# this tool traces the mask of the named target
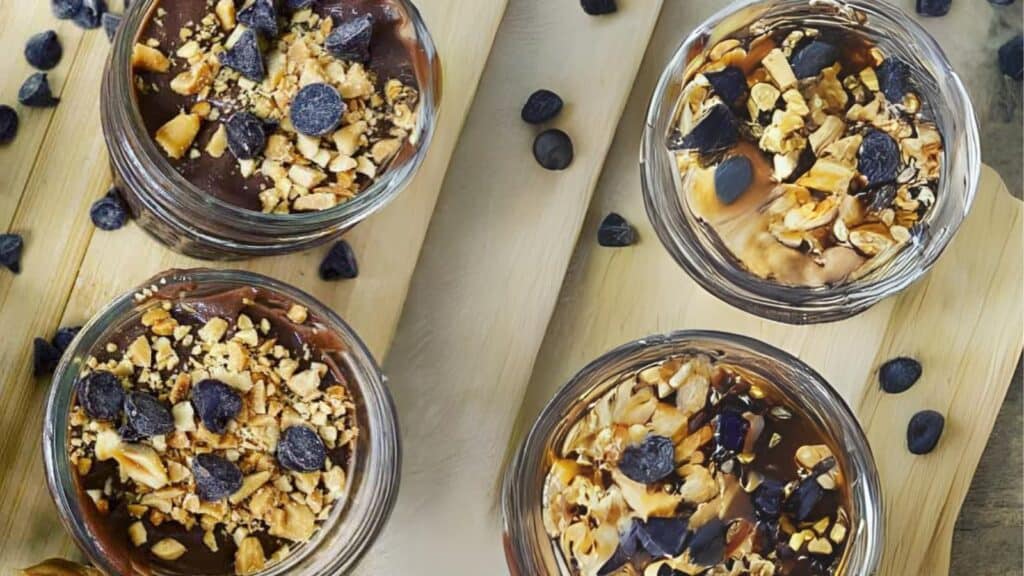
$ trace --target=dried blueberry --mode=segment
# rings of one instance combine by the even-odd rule
[[[355,279],[358,275],[358,264],[354,252],[349,244],[344,240],[340,240],[332,246],[322,261],[319,268],[319,274],[321,278],[326,281],[332,281],[342,279]]]
[[[101,23],[105,33],[109,40],[113,41],[117,31],[118,30],[123,19],[121,15],[108,12],[103,14]]]
[[[21,86],[18,93],[18,101],[23,104],[30,107],[51,107],[56,105],[60,100],[53,96],[45,73],[39,72],[31,75]]]
[[[887,134],[878,130],[870,130],[864,137],[858,153],[858,170],[868,179],[868,185],[872,187],[894,182],[899,172],[901,157],[899,146],[893,138]]]
[[[781,514],[783,509],[783,502],[785,498],[785,484],[779,481],[772,479],[765,479],[755,490],[753,494],[752,502],[757,518],[763,521],[770,521],[777,520]]]
[[[245,111],[240,111],[232,115],[225,124],[229,149],[237,159],[252,159],[259,155],[265,147],[267,138],[264,123],[252,113]]]
[[[59,19],[70,19],[81,10],[82,4],[82,0],[51,0],[51,6],[54,16]]]
[[[938,443],[944,430],[945,420],[943,415],[935,411],[925,410],[914,415],[909,423],[907,433],[907,443],[909,451],[916,455],[924,455],[932,452]]]
[[[889,101],[896,104],[902,103],[905,95],[912,89],[912,79],[910,67],[900,59],[893,57],[889,57],[877,68],[876,72],[881,90]]]
[[[919,15],[936,17],[946,15],[949,11],[951,6],[952,0],[916,0],[916,10]]]
[[[813,40],[802,45],[795,50],[791,59],[791,66],[795,75],[799,79],[803,79],[817,77],[825,69],[835,64],[839,57],[839,50],[832,44],[818,40]]]
[[[311,429],[300,425],[288,427],[283,431],[277,447],[277,459],[283,468],[297,472],[311,472],[319,470],[323,467],[326,459],[326,449],[319,435]]]
[[[283,4],[286,9],[290,12],[294,12],[308,7],[312,5],[316,0],[284,0]]]
[[[245,30],[231,48],[220,54],[220,62],[224,65],[237,71],[243,76],[256,82],[262,81],[266,73],[262,55],[255,32],[251,30]]]
[[[690,555],[693,562],[701,566],[713,566],[722,561],[725,551],[726,524],[716,517],[697,529],[688,546]]]
[[[372,15],[366,14],[341,22],[329,35],[325,42],[325,46],[329,53],[340,59],[358,62],[368,62],[370,58],[370,46],[373,34],[374,22]]]
[[[581,5],[585,13],[589,15],[603,15],[617,12],[617,7],[616,0],[581,0]]]
[[[0,144],[5,144],[13,140],[17,133],[19,122],[18,116],[15,110],[11,107],[7,105],[0,105]]]
[[[887,393],[896,394],[904,392],[913,386],[921,376],[923,371],[922,365],[918,361],[911,358],[901,357],[890,360],[881,366],[879,370],[879,381],[882,388]]]
[[[63,327],[59,329],[51,340],[51,344],[62,353],[67,350],[74,339],[81,330],[81,327]]]
[[[116,376],[109,372],[99,371],[88,374],[79,380],[76,389],[78,402],[89,417],[96,420],[116,422],[121,415],[125,394],[124,390]]]
[[[126,421],[119,426],[117,432],[122,441],[129,443],[137,443],[148,437],[140,433],[132,427],[131,423]]]
[[[669,564],[665,563],[660,566],[655,576],[687,576],[684,572],[672,568]]]
[[[545,169],[557,171],[567,169],[574,159],[574,149],[572,141],[566,133],[557,129],[549,129],[539,134],[534,141],[533,152],[536,160]]]
[[[100,26],[102,16],[107,10],[107,6],[105,0],[82,0],[81,7],[73,17],[73,21],[79,26],[85,29],[94,29]]]
[[[613,555],[598,571],[597,576],[609,576],[618,572],[618,570],[631,560],[636,553],[639,545],[639,538],[638,534],[640,526],[640,522],[635,520],[631,522],[628,528],[624,533],[620,534],[619,543]]]
[[[818,504],[823,498],[823,489],[818,482],[816,476],[809,476],[800,482],[796,488],[789,496],[786,500],[784,507],[785,511],[797,522],[803,522],[809,520]]]
[[[748,91],[746,77],[742,70],[736,67],[731,66],[717,72],[709,72],[704,74],[711,85],[715,93],[725,102],[731,106],[738,106],[743,104]]]
[[[698,122],[688,134],[669,144],[673,150],[697,150],[703,155],[711,155],[729,149],[738,142],[738,133],[736,120],[730,109],[724,103],[712,107]]]
[[[289,114],[293,127],[301,134],[317,137],[329,134],[337,128],[347,107],[337,89],[327,83],[313,83],[301,88],[292,101]]]
[[[751,161],[745,156],[738,155],[727,158],[716,168],[714,178],[716,195],[723,204],[730,205],[738,200],[749,188],[753,179],[753,167]]]
[[[630,446],[623,450],[619,463],[619,469],[624,475],[633,480],[645,484],[651,484],[659,481],[671,475],[675,467],[675,448],[671,439],[663,436],[649,435],[638,445]]]
[[[742,414],[733,410],[730,410],[720,413],[717,419],[715,434],[715,439],[718,446],[726,450],[734,452],[738,452],[742,450],[750,423]]]
[[[562,111],[564,104],[562,98],[555,93],[549,90],[541,89],[530,95],[521,112],[521,116],[524,121],[530,124],[542,124],[555,118]]]
[[[53,30],[51,30],[33,35],[28,41],[25,47],[24,52],[25,57],[30,65],[41,70],[48,70],[54,68],[59,62],[62,56],[62,47],[57,35]]]
[[[219,501],[235,493],[241,488],[243,481],[243,476],[241,471],[235,464],[224,458],[216,455],[207,453],[196,455],[192,461],[192,472],[196,485],[196,489],[201,500],[206,501]]]
[[[1024,79],[1024,35],[1018,35],[1001,46],[998,52],[999,65],[1002,73],[1017,81]]]
[[[655,557],[673,557],[681,553],[685,546],[688,534],[688,523],[686,519],[680,518],[651,518],[645,522],[640,523],[637,533],[639,541],[647,552]]]
[[[24,243],[22,237],[17,234],[0,234],[0,265],[7,268],[16,274],[20,272],[21,268],[21,256]]]
[[[97,228],[106,231],[112,231],[122,228],[127,222],[129,218],[127,206],[115,189],[111,189],[104,197],[93,203],[90,209],[90,216],[93,223]]]
[[[204,379],[193,387],[191,395],[191,402],[197,414],[205,427],[212,432],[219,434],[223,433],[232,419],[238,414],[242,407],[242,400],[238,393],[225,383],[214,379]]]
[[[237,20],[251,29],[261,33],[269,37],[276,37],[278,34],[278,24],[276,11],[273,0],[254,0],[253,2],[241,10],[237,14]]]
[[[35,376],[41,376],[53,373],[59,363],[61,356],[61,352],[48,341],[46,339],[36,337],[33,343],[33,366]]]
[[[610,247],[623,247],[631,245],[636,242],[636,230],[631,226],[627,220],[617,213],[612,212],[601,222],[598,233],[598,241],[601,246]]]
[[[132,392],[126,396],[124,407],[127,420],[133,429],[145,437],[150,437],[171,433],[174,429],[174,419],[169,409],[158,399],[150,394],[143,392]]]

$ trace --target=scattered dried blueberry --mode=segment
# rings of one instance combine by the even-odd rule
[[[723,449],[734,452],[738,452],[743,449],[745,438],[750,425],[749,421],[742,416],[742,414],[734,410],[728,410],[722,412],[717,418],[715,434],[716,444]]]
[[[237,159],[252,159],[261,153],[265,147],[267,138],[265,126],[261,119],[246,111],[240,111],[231,116],[225,124],[229,149]]]
[[[138,443],[147,437],[133,428],[130,422],[125,421],[117,429],[118,434],[122,441],[129,443]]]
[[[242,407],[242,401],[238,393],[225,383],[214,379],[205,379],[196,384],[192,389],[191,400],[193,406],[201,421],[208,430],[217,434],[223,434],[231,420],[238,414]]]
[[[894,182],[899,172],[901,157],[899,146],[891,136],[879,130],[870,130],[864,137],[858,153],[858,171],[868,179],[868,185],[872,187]]]
[[[619,464],[620,471],[627,477],[637,482],[645,484],[651,484],[667,477],[673,473],[675,467],[674,462],[675,449],[672,440],[663,436],[649,435],[638,445],[630,446],[623,450]]]
[[[312,5],[315,0],[284,0],[283,4],[286,9],[290,12],[295,12],[302,9],[306,8]]]
[[[354,252],[349,244],[344,240],[340,240],[332,246],[322,261],[319,268],[319,274],[321,278],[326,281],[332,281],[342,279],[355,279],[358,275],[358,264]]]
[[[90,216],[92,221],[97,228],[106,231],[112,231],[122,228],[127,222],[129,218],[127,206],[115,189],[111,189],[105,196],[92,204],[90,211]]]
[[[761,520],[766,521],[770,521],[777,520],[781,514],[783,509],[783,502],[785,498],[785,484],[779,481],[772,479],[765,479],[753,493],[752,503],[757,517]]]
[[[629,527],[619,538],[619,543],[613,555],[598,571],[597,576],[610,576],[617,573],[619,569],[631,560],[636,553],[639,545],[639,537],[638,535],[640,524],[639,520],[635,520],[630,523]]]
[[[952,0],[916,0],[916,10],[918,14],[925,16],[937,17],[946,15],[949,11],[951,6]]]
[[[262,81],[266,73],[262,55],[255,32],[251,30],[245,30],[231,48],[220,54],[220,62],[224,65],[237,71],[245,77],[256,82]]]
[[[916,455],[924,455],[932,452],[938,443],[944,430],[945,420],[943,415],[935,411],[925,410],[914,415],[909,424],[907,432],[907,443],[909,451]]]
[[[338,126],[347,107],[337,89],[327,83],[313,83],[301,88],[292,101],[289,114],[293,126],[299,133],[314,137],[324,136],[334,131]]]
[[[549,129],[538,135],[534,141],[533,152],[536,160],[545,169],[557,171],[567,169],[574,159],[574,149],[572,141],[566,133],[557,129]]]
[[[34,375],[41,376],[53,373],[59,363],[61,356],[61,352],[48,341],[46,339],[36,337],[33,343],[33,359]]]
[[[208,502],[221,500],[233,494],[241,488],[243,481],[242,471],[233,463],[222,457],[212,454],[197,454],[192,461],[192,471],[198,494],[200,499]]]
[[[277,15],[273,0],[255,0],[237,13],[237,21],[260,33],[272,38],[278,36],[278,28]]]
[[[616,0],[581,0],[581,5],[585,13],[589,15],[603,15],[617,12],[617,7]]]
[[[277,459],[283,468],[297,472],[312,472],[322,469],[326,460],[326,449],[319,435],[311,429],[300,425],[284,429],[277,447]]]
[[[59,329],[51,340],[52,345],[62,353],[63,353],[67,350],[74,339],[81,330],[81,327],[63,327]]]
[[[913,386],[921,376],[923,371],[922,365],[918,361],[911,358],[901,357],[889,361],[882,365],[879,371],[879,380],[882,388],[886,393],[896,394],[904,392]]]
[[[727,525],[719,519],[715,518],[699,528],[693,536],[688,546],[691,559],[700,566],[713,566],[722,561],[725,551],[725,540]]]
[[[673,150],[697,150],[703,155],[711,155],[725,150],[735,145],[738,140],[738,135],[736,119],[729,108],[723,103],[712,107],[698,122],[690,132],[677,141],[669,144]]]
[[[109,40],[113,41],[117,31],[123,19],[121,15],[108,12],[103,14],[101,23],[105,33]]]
[[[521,116],[524,121],[530,124],[542,124],[555,118],[562,111],[564,104],[562,98],[555,93],[549,90],[541,89],[530,95],[521,112]]]
[[[598,241],[601,246],[610,247],[622,247],[629,246],[635,243],[636,239],[636,230],[631,226],[627,220],[617,213],[612,212],[601,222],[598,233]]]
[[[94,29],[100,26],[102,16],[107,10],[107,6],[105,0],[82,0],[80,9],[73,15],[73,21],[79,26],[85,29]]]
[[[76,389],[78,402],[89,417],[96,420],[114,422],[120,417],[125,396],[124,390],[116,376],[107,371],[97,371],[89,374],[78,381]]]
[[[0,144],[4,144],[13,140],[16,136],[19,124],[18,116],[15,110],[11,107],[7,105],[0,105]]]
[[[796,489],[792,492],[786,500],[784,507],[785,511],[797,522],[803,522],[809,520],[818,504],[823,497],[823,489],[818,482],[816,476],[809,476],[800,482]]]
[[[877,68],[876,72],[881,90],[889,102],[897,104],[902,102],[905,95],[912,89],[912,79],[910,67],[900,59],[893,57],[889,57]]]
[[[687,576],[684,572],[672,568],[669,564],[665,563],[660,566],[655,576]]]
[[[150,437],[171,433],[174,429],[174,419],[169,409],[158,399],[150,394],[143,392],[133,392],[128,394],[125,400],[124,408],[127,419],[132,428],[144,437]]]
[[[338,25],[328,36],[325,42],[325,46],[329,53],[340,59],[358,62],[368,62],[370,58],[370,46],[373,34],[374,22],[372,15],[367,14],[346,20]]]
[[[82,0],[51,0],[51,6],[54,16],[59,19],[70,19],[81,10],[82,4]]]
[[[817,77],[825,69],[835,64],[839,57],[839,50],[832,44],[818,40],[813,40],[802,45],[795,50],[791,59],[791,66],[795,75],[799,79],[803,79]]]
[[[50,30],[33,35],[27,42],[24,50],[24,54],[26,59],[30,65],[41,70],[49,70],[55,67],[59,62],[62,56],[62,47],[55,31]]]
[[[753,169],[751,161],[745,156],[737,155],[724,160],[716,169],[714,174],[715,192],[720,202],[726,205],[730,205],[738,200],[749,188],[753,179]]]
[[[639,522],[639,527],[637,531],[637,536],[644,549],[654,557],[674,557],[681,553],[685,546],[688,534],[688,522],[685,518],[651,518],[645,522]]]
[[[16,274],[21,272],[21,256],[24,243],[22,237],[17,234],[0,234],[0,265],[7,268]]]
[[[1015,80],[1020,81],[1024,78],[1024,35],[1018,35],[1008,41],[1000,47],[998,54],[1000,68],[1003,73]]]
[[[18,101],[23,104],[30,107],[51,107],[56,105],[60,100],[53,96],[45,73],[39,72],[31,75],[21,86],[18,93]]]
[[[736,107],[742,105],[748,92],[746,77],[742,70],[733,66],[731,66],[717,72],[709,72],[704,74],[711,85],[715,93],[725,102],[731,106]]]

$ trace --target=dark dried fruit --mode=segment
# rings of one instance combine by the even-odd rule
[[[370,61],[370,47],[373,34],[374,22],[372,15],[367,14],[346,20],[337,26],[329,35],[325,42],[326,50],[337,58],[345,60],[364,63]]]
[[[59,19],[70,19],[81,10],[82,4],[82,0],[51,0],[51,6],[54,16]]]
[[[839,50],[832,44],[818,40],[813,40],[802,45],[794,51],[790,63],[795,76],[799,79],[803,79],[816,77],[825,69],[835,64],[839,57]]]
[[[200,499],[207,502],[221,500],[236,492],[241,488],[243,481],[242,471],[233,463],[222,457],[212,454],[197,454],[192,461],[192,472],[196,485],[196,489]]]
[[[19,124],[18,116],[15,110],[11,107],[7,105],[0,105],[0,144],[5,144],[13,140],[16,136]]]
[[[625,218],[614,212],[607,215],[600,225],[598,233],[598,241],[601,246],[610,247],[622,247],[629,246],[635,243],[636,239],[636,231]]]
[[[715,440],[718,446],[728,451],[737,452],[741,451],[744,445],[746,435],[750,425],[749,421],[738,412],[731,410],[720,413],[717,419],[715,434]]]
[[[245,30],[231,48],[220,54],[220,62],[224,65],[237,71],[243,76],[255,82],[261,82],[265,76],[266,70],[256,34],[253,30]]]
[[[638,535],[640,524],[639,520],[634,520],[630,524],[628,529],[622,534],[620,534],[619,543],[613,555],[598,571],[597,576],[609,576],[616,573],[622,567],[631,560],[636,553],[639,545],[639,537]]]
[[[585,13],[589,15],[603,15],[617,12],[617,7],[616,0],[581,0],[581,5]]]
[[[562,111],[564,104],[562,98],[555,93],[549,90],[541,89],[530,95],[521,112],[521,116],[524,121],[530,124],[541,124],[549,121],[553,119]]]
[[[714,566],[722,561],[725,551],[725,539],[727,527],[720,519],[714,518],[696,531],[689,544],[689,553],[693,562],[701,566]]]
[[[898,190],[895,183],[889,183],[869,190],[866,196],[869,199],[868,204],[868,209],[873,212],[879,212],[890,207],[895,199]]]
[[[674,150],[696,150],[703,156],[712,155],[727,150],[736,144],[738,140],[738,135],[736,119],[729,108],[723,104],[717,104],[710,109],[698,122],[690,132],[676,141],[670,143],[670,148]]]
[[[326,460],[326,449],[321,439],[317,433],[309,428],[300,425],[287,428],[282,433],[277,449],[277,459],[283,468],[297,472],[312,472],[322,469]]]
[[[909,451],[916,455],[924,455],[933,451],[938,443],[944,430],[945,420],[943,415],[935,411],[925,410],[914,415],[909,424],[907,432],[907,443]]]
[[[48,341],[45,339],[36,337],[33,343],[33,367],[35,376],[41,376],[53,373],[57,366],[61,358],[61,352]]]
[[[225,124],[229,149],[237,159],[252,159],[259,155],[265,148],[267,139],[266,129],[262,120],[250,112],[240,111],[231,116]]]
[[[711,85],[715,93],[726,103],[731,106],[736,107],[742,105],[746,99],[748,91],[746,76],[741,69],[731,66],[717,72],[709,72],[704,74]]]
[[[786,500],[784,507],[785,511],[797,522],[803,522],[812,519],[813,512],[824,495],[824,490],[817,481],[816,476],[809,476],[800,482],[797,487]]]
[[[302,9],[306,8],[314,4],[314,0],[284,0],[283,4],[286,9],[290,12],[295,12]]]
[[[109,40],[113,41],[117,31],[118,30],[123,19],[121,15],[108,12],[103,14],[101,21],[101,23],[105,33]]]
[[[167,434],[174,431],[174,419],[169,409],[157,398],[145,392],[133,392],[128,394],[125,400],[124,408],[128,423],[134,430],[144,437],[149,437]]]
[[[132,443],[138,443],[147,437],[134,429],[130,423],[126,421],[117,429],[118,434],[123,442]]]
[[[753,167],[751,161],[745,156],[732,156],[723,161],[716,169],[714,177],[716,197],[725,205],[730,205],[738,200],[749,188],[753,179]]]
[[[125,396],[124,390],[116,376],[108,372],[100,371],[91,373],[80,379],[77,384],[76,389],[78,402],[89,417],[95,420],[114,422],[120,417]]]
[[[879,371],[879,381],[882,388],[887,393],[896,394],[904,392],[913,386],[919,379],[924,371],[919,361],[910,358],[900,357],[891,360],[882,365]]]
[[[326,281],[332,281],[342,279],[355,279],[358,275],[358,264],[354,252],[349,244],[344,240],[340,240],[332,246],[322,261],[319,268],[319,274],[321,278]]]
[[[645,484],[651,484],[664,479],[673,473],[675,467],[674,462],[675,448],[672,440],[663,436],[649,435],[638,445],[630,446],[623,450],[619,464],[620,471],[627,477],[637,482]]]
[[[92,204],[90,211],[90,216],[92,221],[97,228],[106,231],[112,231],[122,228],[127,222],[129,218],[128,210],[125,203],[118,193],[116,189],[111,189],[105,196]]]
[[[779,481],[772,479],[764,479],[753,493],[752,502],[757,519],[764,521],[772,521],[779,518],[783,509],[783,502],[785,498],[785,484]]]
[[[1001,46],[998,52],[999,65],[1002,73],[1017,81],[1024,79],[1024,35],[1018,35]]]
[[[100,26],[102,16],[107,10],[107,6],[105,0],[82,0],[81,7],[73,16],[74,23],[85,29],[94,29]]]
[[[74,339],[81,330],[81,327],[63,327],[59,329],[51,340],[51,344],[63,354],[69,347]]]
[[[896,181],[899,172],[901,157],[899,146],[893,138],[886,133],[876,130],[870,130],[864,137],[858,153],[858,171],[867,178],[869,187],[878,186]]]
[[[651,518],[645,522],[638,522],[637,536],[644,549],[654,557],[674,557],[681,553],[685,546],[688,534],[688,521],[683,518]]]
[[[338,126],[347,107],[337,89],[327,83],[313,83],[301,88],[292,101],[289,114],[293,126],[299,133],[316,137],[324,136],[334,131]]]
[[[17,234],[0,234],[0,265],[7,268],[16,274],[21,272],[21,256],[24,243],[22,237]]]
[[[53,68],[60,62],[62,55],[62,47],[55,31],[51,30],[33,35],[28,41],[24,50],[24,54],[26,59],[30,65],[41,70],[48,70]]]
[[[945,15],[950,11],[952,0],[916,0],[916,10],[919,15],[936,17]]]
[[[218,380],[212,379],[205,379],[196,384],[193,388],[191,394],[191,402],[204,426],[210,431],[217,434],[224,433],[232,419],[236,417],[242,407],[242,400],[238,393],[228,385]]]
[[[904,61],[894,57],[889,57],[877,68],[876,72],[881,90],[889,102],[896,104],[902,103],[905,95],[911,91],[912,85],[911,69]]]
[[[540,165],[546,169],[557,171],[567,169],[574,159],[574,149],[572,141],[566,133],[557,129],[551,129],[543,132],[536,137],[533,148],[534,157]]]
[[[684,572],[674,569],[670,565],[666,563],[661,565],[658,569],[656,576],[687,576]]]
[[[24,105],[31,107],[54,107],[60,100],[53,96],[45,73],[39,72],[31,75],[21,86],[18,93],[18,101]]]
[[[237,20],[251,29],[272,38],[278,36],[278,24],[276,11],[273,0],[255,0],[254,2],[241,10],[237,14]]]

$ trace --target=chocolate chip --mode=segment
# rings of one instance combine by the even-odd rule
[[[240,111],[231,116],[225,124],[229,149],[237,159],[252,159],[259,155],[265,148],[267,137],[265,126],[262,120],[251,113],[246,111]]]
[[[50,30],[33,35],[27,42],[24,50],[24,54],[26,59],[30,65],[41,70],[48,70],[53,68],[60,62],[62,55],[62,47],[57,35],[53,30]]]
[[[726,103],[734,107],[742,105],[748,92],[746,77],[742,70],[736,67],[730,66],[720,71],[714,72],[708,72],[704,74],[711,85],[715,93]]]
[[[326,39],[325,46],[329,53],[337,58],[357,62],[368,62],[370,58],[370,47],[373,33],[374,19],[372,15],[367,14],[346,20],[336,26]]]
[[[277,459],[283,468],[297,472],[312,472],[322,469],[326,460],[326,449],[319,435],[314,431],[304,426],[298,425],[284,429],[276,450]]]
[[[691,559],[700,566],[714,566],[722,561],[725,551],[725,538],[727,527],[720,519],[714,518],[707,523],[700,527],[693,536],[688,546]]]
[[[82,0],[81,7],[73,16],[74,23],[85,29],[94,29],[100,26],[102,16],[107,10],[107,6],[105,0]]]
[[[33,343],[33,359],[34,375],[41,376],[53,373],[57,366],[61,358],[61,352],[48,341],[46,339],[36,337]]]
[[[924,455],[933,451],[937,445],[944,431],[945,419],[943,415],[935,411],[925,410],[914,415],[909,423],[907,433],[907,445],[910,452],[916,455]]]
[[[51,8],[55,17],[59,19],[70,19],[81,10],[82,4],[82,0],[51,0]]]
[[[901,357],[890,360],[881,366],[879,370],[879,381],[882,388],[886,393],[897,394],[904,392],[913,386],[919,379],[923,372],[922,365],[918,361],[911,358]]]
[[[22,237],[17,234],[0,234],[0,265],[7,268],[16,274],[21,272],[21,257],[24,244]]]
[[[292,124],[296,131],[304,135],[317,137],[329,134],[337,128],[347,107],[337,89],[325,83],[313,83],[301,88],[292,101],[289,113]]]
[[[649,435],[640,444],[627,447],[622,453],[619,464],[619,469],[626,477],[643,484],[651,484],[664,479],[673,473],[675,468],[674,461],[675,448],[672,440],[663,436]]]
[[[717,104],[707,111],[704,116],[699,119],[697,125],[687,134],[670,142],[670,148],[674,150],[696,150],[703,156],[717,154],[734,146],[738,140],[737,122],[730,109],[725,104]]]
[[[634,244],[636,240],[636,231],[625,218],[615,212],[608,214],[600,225],[598,232],[598,241],[601,246],[610,247],[624,247]]]
[[[19,124],[19,119],[15,110],[11,107],[7,105],[0,105],[0,144],[5,144],[12,141],[16,136]]]
[[[126,396],[124,407],[126,417],[132,428],[144,437],[149,437],[167,434],[174,431],[174,419],[169,409],[157,398],[145,392],[132,392]]]
[[[810,520],[815,509],[824,496],[823,489],[818,482],[816,476],[809,476],[801,481],[786,500],[784,507],[785,511],[798,523]]]
[[[542,124],[555,118],[562,111],[564,104],[562,98],[555,93],[549,90],[541,89],[530,95],[521,112],[521,116],[524,121],[530,124]]]
[[[253,3],[244,8],[237,13],[237,21],[260,33],[272,38],[278,36],[278,28],[277,15],[273,0],[254,0]]]
[[[814,40],[803,44],[794,51],[790,63],[795,76],[799,79],[803,79],[817,77],[824,69],[834,65],[839,59],[839,49],[828,42]]]
[[[858,153],[858,171],[867,178],[869,186],[877,186],[895,181],[899,172],[901,157],[899,146],[891,136],[879,130],[870,130],[864,137]]]
[[[895,57],[889,57],[875,70],[881,90],[889,102],[896,104],[902,103],[904,96],[912,89],[912,79],[910,67],[903,61]]]
[[[64,353],[69,347],[74,339],[81,330],[81,327],[63,327],[59,329],[51,340],[52,345],[62,353]]]
[[[192,461],[192,472],[196,485],[196,489],[200,500],[209,502],[222,500],[235,493],[242,487],[243,477],[241,470],[233,463],[222,457],[208,453],[196,455]]]
[[[123,19],[121,15],[108,12],[103,14],[101,21],[102,26],[106,35],[110,41],[113,41],[117,31],[118,30]]]
[[[556,171],[566,169],[572,162],[574,158],[574,148],[570,137],[563,131],[556,129],[551,129],[543,132],[536,137],[533,148],[534,157],[540,165],[546,169]]]
[[[589,15],[603,15],[617,12],[617,7],[616,0],[581,0],[581,5],[585,13]]]
[[[719,201],[726,205],[730,205],[737,201],[749,188],[753,179],[753,169],[751,161],[745,156],[738,155],[726,159],[716,168],[714,176],[715,192]]]
[[[916,10],[918,14],[925,16],[937,17],[946,15],[949,11],[951,6],[952,0],[916,0]]]
[[[77,400],[89,417],[96,420],[112,422],[118,420],[121,414],[125,395],[124,390],[116,376],[107,371],[97,371],[89,374],[79,380],[76,386]]]
[[[194,386],[191,393],[191,402],[204,426],[210,431],[217,434],[224,433],[232,419],[236,417],[242,407],[242,400],[238,393],[225,383],[214,379],[204,379]]]
[[[319,268],[319,274],[321,278],[326,281],[332,281],[342,279],[355,279],[358,275],[358,264],[354,253],[350,245],[344,240],[340,240],[332,246],[322,261]]]
[[[673,557],[679,555],[684,549],[688,534],[688,521],[683,518],[651,518],[645,522],[639,522],[637,533],[638,539],[646,551],[654,557]]]
[[[1001,46],[998,52],[998,57],[1000,68],[1003,74],[1017,81],[1024,79],[1024,35],[1018,35]]]
[[[90,209],[90,216],[93,223],[97,228],[106,231],[113,231],[121,228],[127,223],[129,216],[127,207],[123,200],[115,189],[111,189],[104,197],[93,203]]]
[[[256,33],[252,30],[245,30],[231,48],[220,54],[220,62],[224,65],[237,71],[245,77],[256,82],[261,82],[265,76],[266,71]]]
[[[24,105],[31,107],[54,107],[60,100],[53,96],[45,73],[39,72],[31,75],[21,86],[18,93],[18,101]]]

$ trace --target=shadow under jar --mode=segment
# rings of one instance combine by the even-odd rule
[[[503,512],[506,555],[512,574],[660,576],[737,574],[866,576],[875,572],[884,542],[882,499],[877,471],[864,433],[842,398],[811,368],[785,352],[746,337],[710,331],[685,331],[641,339],[609,352],[582,369],[555,396],[539,416],[508,470],[503,487]]]
[[[336,238],[390,202],[406,187],[425,158],[436,125],[442,80],[440,60],[432,39],[416,7],[408,0],[319,0],[298,13],[279,8],[276,35],[242,24],[245,3],[226,2],[146,0],[131,5],[117,34],[105,71],[101,97],[102,123],[115,179],[140,227],[176,251],[202,259],[235,259],[300,251]],[[340,123],[313,117],[304,134],[292,121],[298,90],[314,83],[324,85],[328,100],[342,96]],[[238,112],[252,113],[262,124],[266,143],[236,147],[222,127]],[[255,66],[254,81],[225,63],[225,51],[243,44],[260,53],[256,61],[232,55],[239,69]],[[165,144],[174,139],[173,134],[186,134],[183,147],[169,150]],[[306,112],[335,108],[311,97]],[[370,34],[369,55],[358,47],[359,34]],[[349,25],[354,27],[328,42],[328,33]],[[308,46],[302,50],[295,47],[297,37]],[[369,31],[358,29],[366,19]],[[396,82],[407,90],[399,95]],[[156,138],[162,129],[168,138]]]
[[[764,318],[795,324],[829,322],[849,318],[911,285],[932,267],[954,236],[973,203],[980,174],[980,148],[976,118],[966,90],[935,40],[901,9],[884,1],[740,0],[716,14],[687,37],[664,70],[649,107],[642,141],[641,168],[646,209],[658,236],[674,258],[700,286],[727,303]],[[738,137],[721,136],[726,131],[705,130],[706,150],[696,151],[691,130],[713,109],[734,126]],[[864,165],[864,146],[869,139],[882,143],[890,157],[898,159],[896,167]],[[896,88],[884,68],[894,63],[907,75],[906,92]],[[923,143],[931,170],[922,171],[909,147]],[[695,113],[687,101],[701,83],[707,97]],[[819,40],[828,47],[814,55],[806,51],[800,64],[796,54]],[[831,87],[841,103],[829,110]],[[727,160],[737,169],[731,175],[722,173]],[[717,74],[727,65],[734,75]],[[879,174],[873,183],[866,174]]]
[[[136,291],[122,295],[97,314],[72,342],[55,374],[44,421],[43,448],[47,481],[63,524],[90,561],[107,575],[336,575],[352,569],[384,527],[397,497],[400,465],[399,431],[393,404],[378,365],[357,335],[333,312],[302,291],[260,275],[241,271],[175,270],[158,275]]]

